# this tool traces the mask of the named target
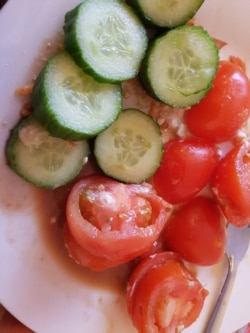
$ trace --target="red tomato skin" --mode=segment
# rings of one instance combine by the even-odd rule
[[[207,94],[198,104],[193,106],[185,112],[184,119],[189,129],[195,136],[202,137],[217,143],[224,141],[231,140],[242,126],[249,116],[250,112],[250,82],[242,67],[231,61],[224,60],[220,62],[217,74],[214,81],[212,89]]]
[[[110,267],[110,263],[109,259],[107,259],[93,255],[79,244],[76,241],[73,237],[66,223],[63,228],[63,235],[65,246],[68,252],[70,258],[75,262],[81,266],[90,268],[93,271],[97,272],[101,272]],[[119,260],[117,263],[113,260],[112,263],[112,267],[117,266],[119,266],[120,262]]]
[[[204,301],[208,293],[192,273],[186,267],[178,254],[171,252],[160,252],[144,259],[136,267],[129,278],[127,292],[127,302],[128,312],[132,320],[139,333],[176,332],[178,327],[188,327],[197,319],[203,307]]]
[[[150,250],[154,243],[158,238],[170,214],[172,207],[156,194],[151,185],[145,183],[141,184],[123,184],[104,176],[89,176],[83,178],[74,185],[68,197],[66,208],[66,216],[67,230],[65,232],[65,243],[70,255],[83,265],[91,269],[99,271],[125,263]],[[144,206],[131,207],[130,205],[138,201],[143,203],[147,202],[150,206],[150,220],[148,220],[147,211],[143,212]],[[81,206],[83,202],[86,208],[88,201],[85,197],[89,197],[90,210],[86,209],[86,215],[89,219],[88,221],[85,217],[84,208]],[[142,225],[144,214],[146,218],[147,225]],[[142,211],[141,217],[139,215],[140,207]],[[90,258],[95,258],[97,262],[93,259],[93,265]],[[92,220],[90,215],[91,211],[93,213]],[[119,211],[119,207],[122,207],[123,211]],[[109,212],[110,220],[107,217]],[[102,220],[102,210],[104,218]]]
[[[219,160],[219,157],[217,149],[215,145],[202,138],[191,137],[183,139],[181,138],[174,139],[164,144],[164,152],[161,165],[156,172],[153,178],[153,183],[156,190],[159,195],[172,204],[180,203],[188,200],[199,192],[209,181]]]
[[[166,224],[162,236],[165,245],[169,250],[174,251],[181,255],[186,260],[193,263],[207,266],[215,264],[221,260],[225,252],[226,244],[226,225],[225,220],[214,200],[211,198],[200,196],[198,196],[193,198],[174,212]]]
[[[243,227],[250,224],[250,157],[250,140],[247,140],[236,146],[227,153],[220,161],[212,179],[212,190],[215,198],[228,221],[230,223],[238,227]]]

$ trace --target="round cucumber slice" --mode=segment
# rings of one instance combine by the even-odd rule
[[[76,177],[88,160],[89,148],[87,141],[72,142],[53,137],[32,117],[20,121],[12,131],[6,146],[6,152],[8,165],[20,176],[27,181],[39,187],[54,189],[68,183]]]
[[[205,0],[153,0],[130,0],[129,3],[136,8],[146,21],[156,26],[166,28],[171,28],[182,25],[189,21],[196,13],[201,6]]]
[[[160,129],[157,123],[148,115],[143,112],[136,109],[127,109],[122,112],[117,120],[108,128],[97,136],[95,140],[94,153],[99,166],[105,174],[115,179],[128,183],[139,183],[151,177],[159,166],[161,162],[163,151],[163,144]]]
[[[68,140],[79,140],[90,137],[95,135],[110,125],[117,117],[121,110],[121,88],[120,84],[99,83],[80,69],[66,52],[60,52],[48,60],[37,79],[33,90],[32,99],[32,103],[34,111],[34,115],[45,128],[49,131],[51,135]]]
[[[171,30],[156,39],[148,51],[143,67],[141,78],[146,88],[157,98],[161,101],[171,106],[183,108],[188,107],[199,102],[211,88],[213,80],[217,71],[219,60],[218,50],[216,44],[206,31],[202,28],[197,26],[182,26]]]
[[[65,47],[80,67],[98,80],[106,82],[113,82],[122,81],[136,76],[138,72],[147,47],[147,36],[145,28],[132,8],[123,1],[115,0],[85,0],[74,9],[66,14],[64,27],[65,37]]]

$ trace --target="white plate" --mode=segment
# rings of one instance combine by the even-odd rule
[[[63,244],[60,230],[56,224],[51,223],[51,218],[57,209],[50,208],[51,194],[44,191],[42,197],[47,196],[42,202],[40,192],[24,182],[7,168],[4,153],[5,142],[10,129],[19,118],[19,111],[23,101],[14,94],[15,89],[31,82],[33,77],[40,69],[46,56],[53,51],[54,42],[61,34],[65,12],[74,7],[80,1],[76,0],[9,0],[0,13],[0,29],[1,33],[0,46],[0,170],[0,302],[20,320],[37,333],[71,333],[89,332],[94,333],[131,333],[135,332],[127,316],[123,291],[125,282],[126,268],[122,271],[113,269],[111,273],[96,274],[80,268],[68,259]],[[249,16],[250,8],[250,0],[206,0],[197,17],[197,22],[201,23],[213,36],[227,41],[229,45],[223,49],[222,57],[232,54],[242,57],[250,71],[250,45],[248,35],[250,24]],[[224,267],[222,263],[214,267],[202,269],[199,273],[201,280],[210,291],[203,311],[197,323],[184,332],[200,333],[204,327],[209,311],[219,289]],[[244,291],[244,298],[234,293],[232,294],[233,303],[241,302],[241,313],[236,316],[234,307],[231,302],[226,314],[221,333],[232,332],[250,320],[250,294],[249,289]],[[242,280],[250,275],[249,254],[241,268],[235,290],[239,292]]]

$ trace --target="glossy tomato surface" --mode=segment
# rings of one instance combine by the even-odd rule
[[[156,194],[151,185],[145,183],[139,184],[124,184],[103,176],[87,176],[78,181],[73,187],[69,195],[66,206],[66,224],[64,230],[65,242],[70,254],[79,263],[91,269],[100,271],[110,267],[116,266],[129,261],[143,254],[151,249],[154,243],[158,238],[171,212],[171,206]]]
[[[220,63],[216,77],[212,88],[201,102],[187,110],[185,114],[185,120],[188,127],[194,135],[205,138],[213,142],[220,142],[232,139],[249,116],[250,110],[250,83],[249,79],[241,66],[230,61],[223,60]]]
[[[212,265],[216,263],[221,259],[225,252],[226,242],[226,225],[225,220],[214,200],[210,198],[201,196],[198,196],[193,198],[182,206],[172,214],[165,227],[163,233],[163,240],[167,248],[180,254],[185,259],[190,262],[201,265]]]
[[[164,152],[161,165],[156,172],[153,178],[153,182],[157,192],[161,196],[167,201],[173,204],[183,202],[189,199],[199,192],[209,181],[219,159],[215,145],[204,139],[193,137],[181,139],[181,138],[174,139],[164,144]]]
[[[208,293],[192,273],[185,266],[180,256],[172,252],[160,252],[142,260],[134,270],[128,282],[127,299],[128,312],[132,320],[134,325],[140,333],[177,332],[181,327],[181,330],[189,326],[196,320],[200,313],[206,297]]]
[[[212,190],[216,199],[228,221],[234,225],[240,227],[250,224],[250,141],[248,140],[236,146],[225,155],[220,162],[217,168],[212,181]]]

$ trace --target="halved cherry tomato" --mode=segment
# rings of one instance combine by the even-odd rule
[[[223,157],[219,163],[212,181],[212,190],[216,199],[228,221],[234,225],[240,227],[250,224],[250,141],[245,141],[236,146]]]
[[[173,204],[183,202],[189,199],[199,192],[209,181],[219,159],[216,147],[205,139],[191,137],[182,139],[180,138],[174,139],[164,144],[164,152],[161,164],[153,178],[153,183],[156,189],[157,193],[167,201]]]
[[[67,231],[65,228],[65,242],[71,255],[83,264],[93,270],[103,270],[107,268],[116,266],[129,261],[149,250],[157,239],[162,230],[171,211],[171,205],[167,203],[156,194],[152,186],[146,183],[138,184],[123,184],[104,176],[87,176],[76,183],[69,194],[66,207]]]
[[[214,200],[210,198],[201,196],[198,196],[193,198],[182,206],[172,214],[165,227],[162,236],[167,248],[178,253],[185,259],[190,262],[201,265],[212,265],[216,263],[221,259],[225,252],[226,242],[226,225],[225,220]]]
[[[132,320],[134,325],[140,333],[178,332],[189,326],[196,320],[200,313],[206,297],[208,293],[192,273],[187,268],[178,254],[171,252],[160,252],[142,260],[134,270],[128,282],[127,295],[127,302],[128,312]]]
[[[194,135],[208,139],[213,142],[220,142],[229,140],[233,138],[237,132],[242,126],[249,116],[250,110],[250,81],[242,67],[230,61],[223,60],[220,63],[216,77],[212,88],[201,102],[187,110],[185,114],[185,120],[188,127]]]

